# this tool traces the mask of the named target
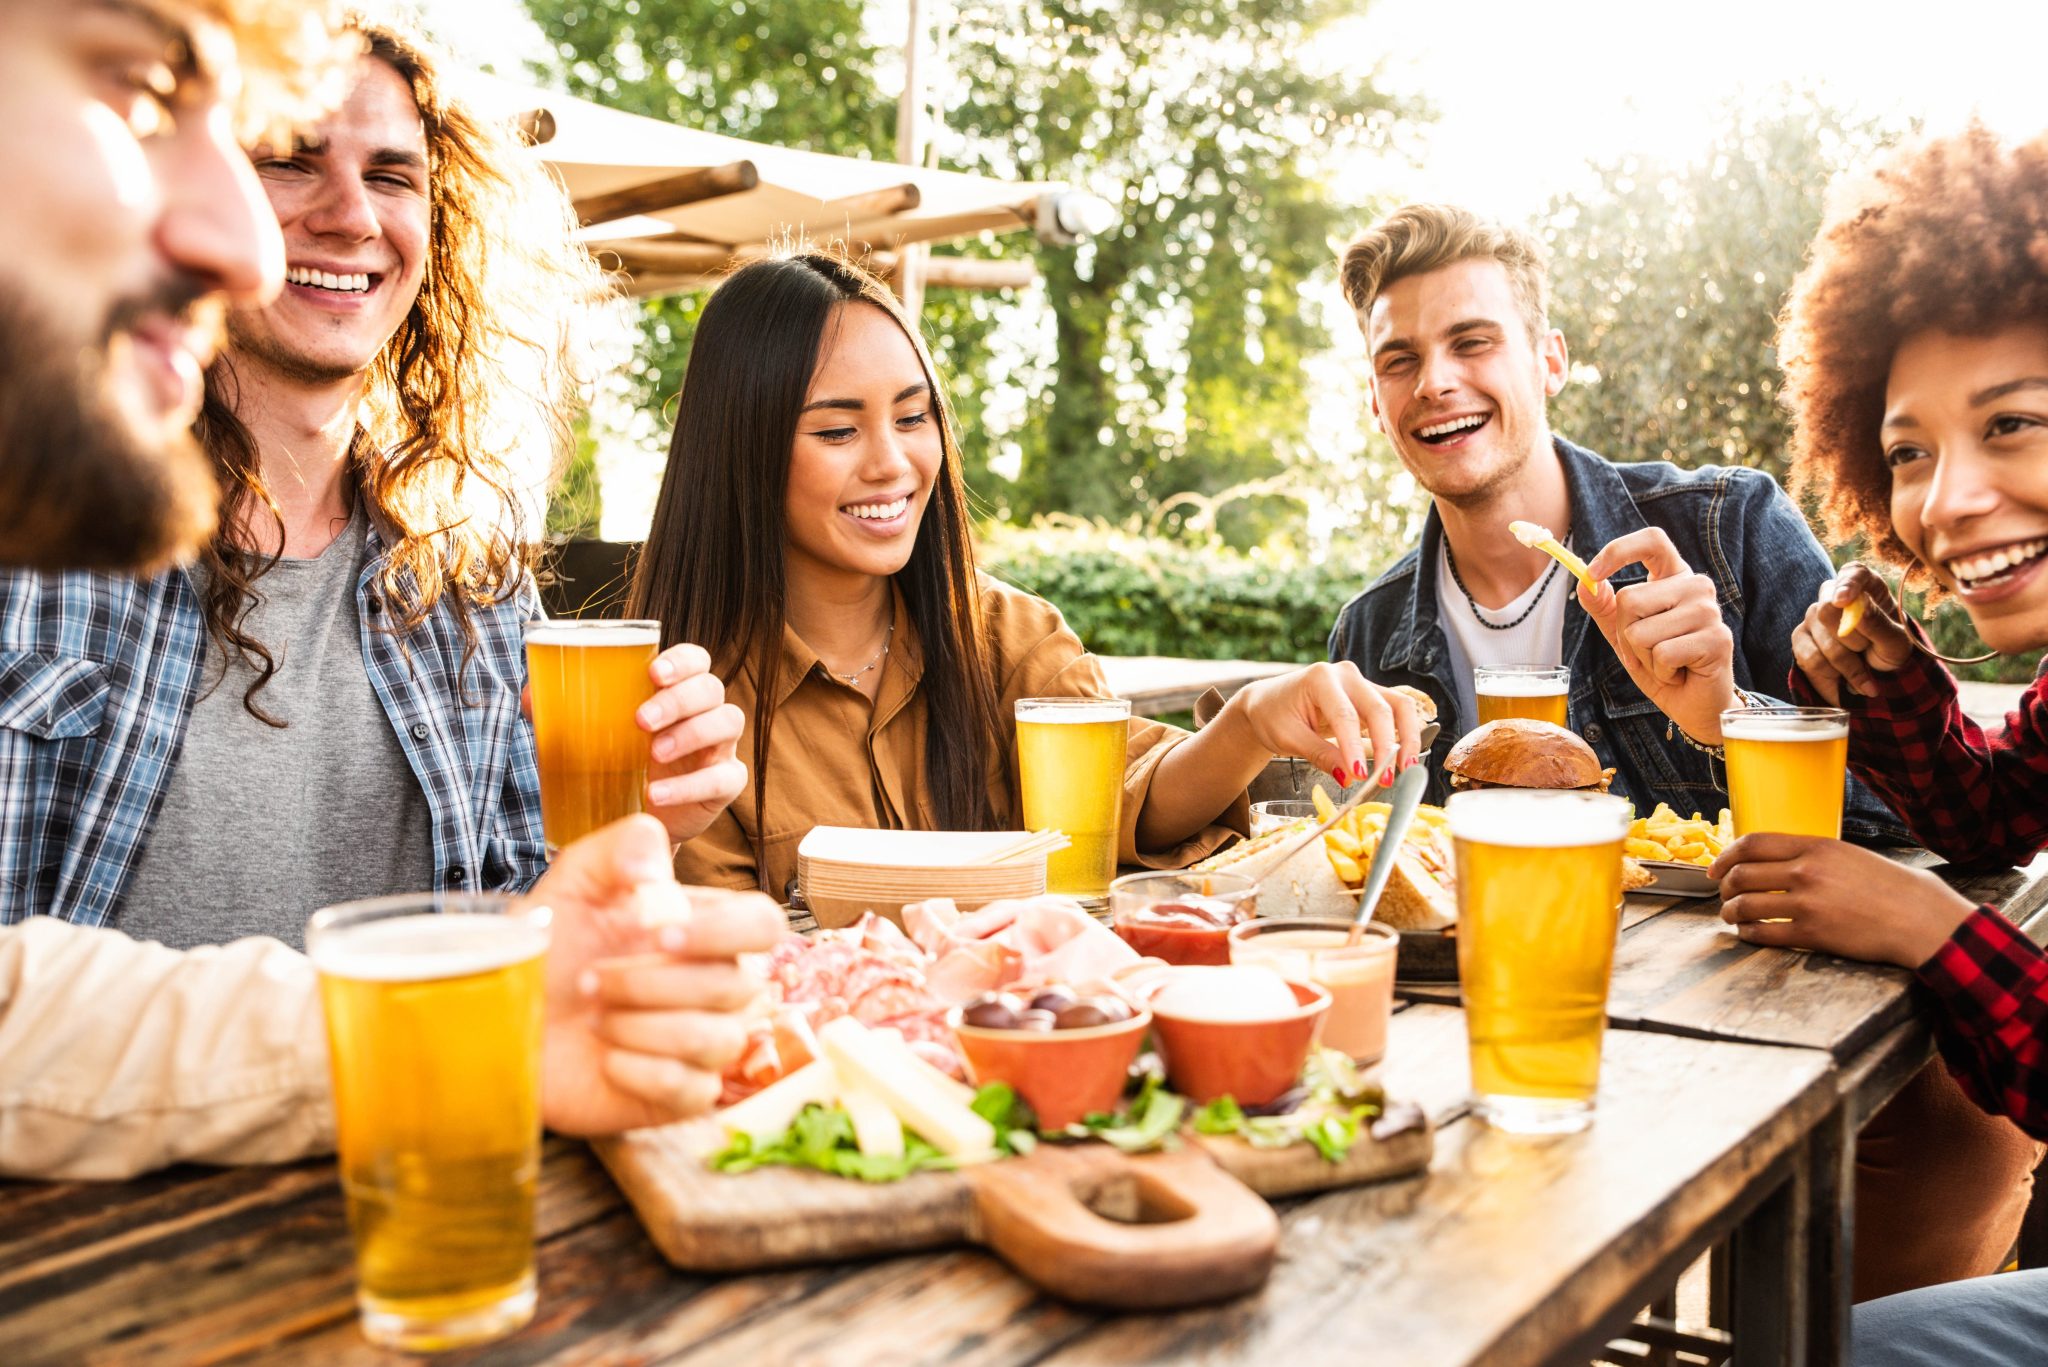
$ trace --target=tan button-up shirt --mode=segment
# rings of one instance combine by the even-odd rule
[[[818,825],[897,829],[935,829],[938,823],[925,784],[926,697],[922,688],[923,652],[899,592],[896,604],[896,627],[875,701],[833,676],[793,630],[785,629],[778,705],[769,743],[764,868],[756,869],[754,841],[757,775],[705,832],[684,845],[675,862],[682,882],[760,889],[782,900],[797,870],[797,846]],[[1111,697],[1102,671],[1051,603],[983,576],[982,601],[997,679],[1001,716],[1012,717],[1016,700],[1029,697]],[[1188,733],[1156,721],[1132,717],[1120,817],[1119,861],[1150,867],[1182,867],[1248,830],[1248,803],[1242,793],[1203,830],[1169,849],[1140,850],[1135,840],[1138,820],[1158,764]],[[752,765],[757,683],[750,663],[726,680],[726,698],[748,714],[737,752]],[[1012,743],[1000,779],[992,785],[993,806],[1023,828],[1017,756]]]

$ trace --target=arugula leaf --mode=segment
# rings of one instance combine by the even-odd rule
[[[1193,1119],[1193,1126],[1198,1133],[1208,1135],[1223,1135],[1241,1132],[1248,1118],[1233,1097],[1224,1094],[1199,1109]]]
[[[1109,1143],[1127,1153],[1143,1152],[1166,1146],[1178,1129],[1186,1110],[1186,1099],[1149,1078],[1127,1110],[1128,1119],[1120,1121],[1114,1116],[1099,1117],[1108,1123],[1094,1124],[1099,1118],[1092,1116],[1084,1120],[1085,1133]]]
[[[872,1182],[895,1181],[915,1171],[953,1167],[953,1160],[913,1132],[905,1129],[905,1151],[900,1157],[860,1153],[850,1116],[842,1107],[812,1104],[800,1112],[787,1131],[768,1143],[758,1144],[747,1134],[735,1134],[729,1144],[707,1161],[717,1171],[737,1174],[768,1166],[807,1167],[845,1177]]]

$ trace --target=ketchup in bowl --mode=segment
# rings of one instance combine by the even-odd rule
[[[1188,892],[1157,902],[1113,902],[1111,926],[1131,950],[1172,963],[1229,963],[1231,959],[1231,927],[1251,916],[1251,894],[1226,894],[1214,888],[1207,894]],[[1208,875],[1208,879],[1193,879],[1184,875],[1164,875],[1186,883],[1217,880],[1222,875]],[[1132,877],[1162,877],[1143,872]]]

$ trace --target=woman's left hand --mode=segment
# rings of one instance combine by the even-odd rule
[[[709,656],[700,646],[682,642],[661,653],[649,668],[658,690],[636,713],[636,723],[651,735],[647,811],[661,820],[674,844],[699,835],[745,788],[747,768],[736,756],[736,746],[745,722],[741,709],[724,701],[724,684],[712,670]]]
[[[1231,699],[1231,707],[1240,708],[1252,738],[1271,755],[1299,756],[1330,773],[1343,786],[1371,777],[1384,787],[1418,755],[1421,717],[1413,701],[1399,693],[1366,680],[1353,663],[1317,663],[1287,674],[1249,684]],[[1367,769],[1367,755],[1373,758],[1374,768]]]
[[[1743,836],[1725,849],[1708,872],[1720,882],[1723,919],[1735,925],[1742,940],[1761,945],[1817,949],[1848,957],[1916,968],[1928,960],[1976,907],[1932,874],[1841,841],[1815,837],[1760,833]]]

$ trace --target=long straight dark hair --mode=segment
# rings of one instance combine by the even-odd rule
[[[786,611],[785,494],[799,419],[836,308],[869,304],[892,317],[913,345],[928,382],[941,439],[942,462],[909,561],[894,575],[923,648],[926,704],[925,774],[936,817],[948,829],[997,829],[1007,817],[990,801],[991,778],[1006,765],[1005,734],[985,631],[954,424],[923,341],[881,281],[841,256],[807,252],[745,265],[720,284],[701,312],[684,380],[669,458],[654,517],[633,576],[629,614],[662,621],[664,647],[686,639],[705,647],[726,682],[750,664],[756,681],[753,751],[757,873],[764,862],[768,781],[766,762],[776,708]]]

